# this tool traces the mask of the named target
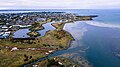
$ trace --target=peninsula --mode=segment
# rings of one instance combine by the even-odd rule
[[[0,14],[0,66],[11,67],[16,67],[25,65],[30,66],[28,65],[33,66],[29,64],[29,63],[33,62],[38,59],[41,58],[45,57],[59,50],[63,50],[68,48],[70,44],[74,39],[70,33],[62,29],[66,23],[68,23],[80,20],[91,20],[91,17],[93,17],[93,16],[85,17],[87,16],[82,16],[82,19],[74,14],[62,12],[31,12],[29,13],[16,13]],[[17,30],[26,29],[26,28],[29,29],[30,32],[29,32],[26,34],[30,37],[16,38],[14,36],[14,34]],[[38,36],[42,35],[37,31],[41,31],[44,30],[43,24],[46,24],[51,22],[55,22],[51,24],[51,25],[57,29],[53,30],[46,31],[45,35],[41,37]],[[55,65],[53,63],[60,65],[63,63],[61,60],[61,58],[57,58],[62,62],[58,62],[57,60],[51,60],[54,58],[48,60],[51,62],[52,63],[49,63],[45,60],[37,63],[38,65],[42,63],[42,62],[47,63],[48,66],[50,64]],[[65,61],[68,61],[74,65],[78,66],[79,67],[82,65],[80,64],[76,64],[73,62],[69,61],[69,60],[64,58]],[[66,65],[67,63],[68,62],[64,62],[65,64]],[[68,65],[70,65],[69,63]],[[85,19],[86,18],[88,19]],[[22,35],[22,32],[21,33]],[[64,64],[63,65],[64,67]]]

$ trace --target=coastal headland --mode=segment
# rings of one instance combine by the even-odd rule
[[[0,20],[0,66],[15,67],[22,66],[26,64],[29,66],[34,66],[29,64],[29,63],[33,62],[38,59],[41,58],[45,57],[59,50],[63,50],[68,48],[70,43],[74,40],[74,39],[70,33],[62,29],[66,23],[71,23],[72,21],[85,20],[90,20],[92,19],[90,18],[94,16],[85,16],[80,19],[81,17],[79,17],[73,14],[70,14],[62,12],[34,12],[32,13],[27,13],[9,14],[0,14],[0,17],[2,17]],[[44,60],[40,62],[36,63],[36,65],[42,65],[46,63],[46,65],[53,65],[53,66],[57,64],[61,66],[66,66],[66,64],[68,64],[68,66],[71,64],[77,66],[77,67],[81,67],[81,64],[77,64],[69,60],[64,58],[64,62],[63,60],[62,58],[54,59],[54,57],[46,60],[48,60],[48,61]],[[29,28],[30,32],[26,33],[31,37],[25,38],[14,38],[13,35],[14,32],[21,29],[22,28]],[[37,37],[41,35],[36,31],[40,30],[44,30],[43,24],[46,24],[52,21],[55,21],[55,23],[50,24],[57,29],[53,30],[50,30],[46,32],[44,36],[40,37]],[[65,62],[65,61],[69,61],[68,62]],[[49,60],[51,62],[48,62]],[[69,62],[70,62],[69,65],[68,63]],[[63,65],[63,61],[64,63]]]

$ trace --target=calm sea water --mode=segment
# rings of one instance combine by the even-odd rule
[[[81,10],[75,9],[77,10],[40,10],[43,11],[63,11],[71,13],[75,13],[81,15],[96,15],[100,16],[96,18],[95,17],[93,21],[81,21],[73,23],[69,23],[65,25],[64,29],[70,32],[75,39],[76,40],[72,42],[70,47],[67,50],[59,51],[52,55],[56,56],[57,55],[69,58],[70,59],[75,60],[76,57],[79,58],[83,57],[90,62],[93,66],[94,67],[120,67],[120,59],[114,56],[112,52],[113,52],[112,49],[113,51],[115,46],[116,47],[120,49],[120,17],[120,9],[116,9],[102,10]],[[79,60],[76,61],[79,62]]]
[[[113,9],[109,10],[66,10],[66,12],[72,13],[76,13],[80,15],[96,15],[100,16],[96,18],[95,17],[93,21],[83,21],[74,23],[66,24],[64,28],[66,30],[70,32],[75,39],[76,40],[71,43],[71,47],[67,50],[58,52],[57,54],[59,54],[65,57],[68,56],[70,56],[66,58],[72,59],[75,60],[73,59],[77,57],[82,58],[79,56],[84,56],[93,66],[94,67],[120,67],[120,60],[119,58],[114,56],[113,53],[112,53],[116,46],[119,50],[120,48],[120,10],[118,9],[111,10]],[[89,49],[85,51],[85,53],[81,51],[84,47],[88,48],[89,46]]]
[[[81,39],[77,38],[76,41],[79,42],[74,49],[78,48],[78,45],[89,46],[89,48],[86,52],[85,58],[94,66],[92,67],[120,67],[120,59],[114,56],[112,52],[113,52],[112,50],[116,49],[113,47],[118,47],[116,48],[120,49],[120,10],[118,9],[114,10],[85,10],[79,11],[79,10],[75,12],[81,15],[91,15],[93,14],[96,15],[100,16],[96,18],[95,17],[94,21],[86,21],[81,23],[75,23],[77,28],[78,28],[77,31],[77,32],[83,32]],[[84,29],[86,29],[82,31],[78,31],[79,30],[81,30]],[[75,34],[77,33],[72,33]],[[81,35],[80,33],[79,35]],[[79,48],[78,50],[80,50]],[[87,22],[87,25],[86,23]]]
[[[94,66],[92,67],[120,67],[120,59],[114,56],[112,52],[115,48],[113,47],[118,47],[116,48],[120,49],[120,10],[116,9],[117,10],[85,10],[79,11],[79,10],[75,12],[81,15],[97,15],[100,17],[95,18],[94,21],[85,21],[81,23],[74,23],[77,25],[75,25],[76,27],[73,26],[72,29],[74,28],[77,28],[77,32],[84,32],[81,34],[73,32],[72,34],[74,35],[77,34],[82,35],[80,39],[80,36],[76,38],[77,43],[75,48],[74,49],[78,48],[78,45],[89,46],[89,48],[86,52],[85,58]],[[78,31],[81,30],[84,29],[83,31]],[[69,30],[71,33],[72,31],[71,29],[71,31]],[[78,51],[80,50],[79,48]],[[80,53],[79,51],[78,53]]]
[[[97,27],[96,26],[87,25],[87,32],[85,32],[83,37],[81,41],[85,44],[84,45],[90,46],[90,47],[86,52],[86,57],[90,63],[91,62],[94,66],[95,67],[120,67],[120,59],[114,56],[114,54],[112,53],[115,48],[113,47],[116,47],[120,49],[120,34],[119,36],[120,32],[120,29],[114,28]]]

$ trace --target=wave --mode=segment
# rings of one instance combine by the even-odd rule
[[[120,25],[109,24],[100,22],[94,21],[87,21],[84,23],[91,25],[100,27],[104,27],[115,28],[120,28]]]

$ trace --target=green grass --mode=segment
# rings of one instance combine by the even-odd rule
[[[63,30],[51,30],[47,32],[46,33],[43,37],[39,38],[35,38],[35,40],[14,40],[11,38],[5,39],[1,39],[0,42],[0,66],[5,67],[3,66],[8,67],[18,67],[22,65],[33,61],[39,58],[41,58],[47,56],[46,54],[45,56],[45,52],[46,52],[52,49],[53,50],[59,50],[66,49],[68,48],[68,44],[73,40],[73,38],[67,31]],[[35,51],[37,50],[31,51],[33,50],[25,51],[27,50],[24,50],[28,48],[44,48],[47,50],[43,50]],[[20,50],[14,51],[11,52],[12,47],[22,48]],[[24,61],[26,58],[23,56],[25,55],[29,56],[27,57],[32,56],[32,58],[27,60],[28,61]],[[6,48],[4,47],[9,46],[9,48]],[[59,25],[62,26],[64,25]]]
[[[6,24],[4,22],[0,22],[0,24]]]
[[[46,22],[39,22],[41,23],[36,23],[31,26],[29,30],[34,31],[36,31],[44,29],[45,28],[41,25],[45,23]]]
[[[35,64],[39,66],[37,67],[74,67],[72,66],[78,67],[82,67],[82,65],[74,63],[74,62],[69,60],[65,58],[55,57],[51,57],[51,58],[44,60],[40,62],[38,62]],[[62,64],[61,66],[58,62],[61,62]]]
[[[28,51],[22,50],[12,51],[12,52],[8,49],[1,49],[0,54],[0,67],[5,67],[3,66],[8,67],[16,67],[21,66],[26,63],[30,62],[37,59],[37,58],[41,58],[45,56],[44,52],[38,51]],[[31,56],[33,57],[27,61],[24,61],[25,59],[24,55]]]
[[[27,33],[27,35],[29,35],[31,37],[36,37],[42,35],[38,33],[40,32],[34,31],[31,32]]]
[[[58,30],[54,30],[52,31],[48,31],[44,37],[38,38],[34,40],[31,41],[36,43],[34,44],[32,44],[24,43],[24,41],[22,42],[23,41],[14,42],[10,40],[10,42],[7,38],[7,40],[0,40],[1,44],[0,45],[0,50],[1,48],[0,53],[0,66],[11,66],[9,67],[13,66],[12,67],[16,66],[20,66],[24,64],[37,59],[37,58],[41,58],[47,55],[43,54],[47,51],[51,50],[49,49],[59,50],[66,49],[68,47],[68,43],[73,40],[73,39],[69,33],[63,30],[59,31]],[[30,48],[34,47],[32,48],[37,47],[37,48],[39,47],[48,49],[45,51],[33,51],[19,50],[11,52],[10,50],[12,49],[6,49],[5,46],[7,46],[12,47],[10,48],[17,46],[15,47],[22,48],[28,48],[32,47]],[[26,62],[24,61],[25,57],[24,58],[25,53],[27,56],[32,56],[32,59],[30,59],[27,61]]]

